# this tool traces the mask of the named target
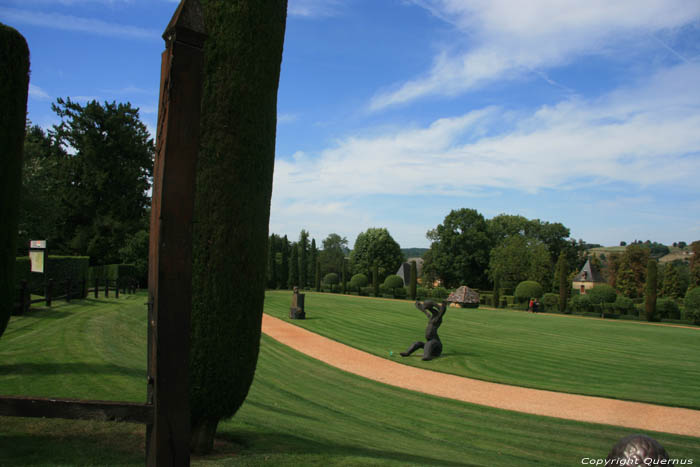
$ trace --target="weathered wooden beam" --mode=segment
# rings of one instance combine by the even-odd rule
[[[105,401],[92,401],[69,399],[47,398],[37,398],[21,396],[0,396],[0,416],[52,418],[110,421],[117,421],[147,424],[152,423],[153,417],[153,407],[147,404]]]
[[[152,403],[155,409],[153,424],[147,427],[146,460],[148,466],[189,466],[190,456],[189,358],[192,251],[192,222],[194,207],[196,164],[199,147],[199,124],[203,75],[203,47],[206,36],[199,0],[182,0],[163,36],[166,42],[166,49],[162,55],[161,82],[149,245],[149,270],[148,403]]]

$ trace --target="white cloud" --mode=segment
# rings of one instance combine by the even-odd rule
[[[642,83],[615,91],[595,100],[572,98],[553,106],[544,106],[534,113],[518,116],[508,132],[500,128],[504,118],[514,118],[508,109],[486,108],[457,117],[437,120],[428,127],[394,131],[380,136],[369,137],[353,136],[342,140],[316,157],[299,152],[290,159],[278,158],[275,169],[274,193],[279,206],[321,199],[332,201],[367,195],[414,195],[418,192],[461,196],[472,195],[486,188],[506,188],[531,193],[544,189],[569,190],[585,187],[593,189],[603,184],[622,182],[640,187],[656,185],[673,186],[678,189],[695,189],[697,175],[700,171],[700,77],[700,64],[684,64],[659,73]]]
[[[454,26],[458,33],[470,42],[470,50],[454,52],[454,46],[444,48],[435,58],[431,69],[425,76],[394,85],[394,89],[377,94],[370,103],[370,110],[378,110],[430,95],[453,96],[482,86],[497,79],[510,78],[538,68],[547,68],[562,65],[583,54],[605,53],[614,55],[617,45],[630,43],[655,32],[669,30],[697,22],[700,18],[700,3],[695,0],[623,0],[612,2],[605,0],[536,0],[525,2],[506,0],[478,0],[467,2],[459,0],[413,0],[414,3]]]
[[[279,113],[277,116],[277,120],[278,124],[284,124],[296,122],[299,118],[299,114],[285,113]]]
[[[41,100],[49,100],[50,98],[47,92],[38,86],[30,83],[29,86],[28,93],[29,97],[34,99]]]
[[[54,13],[47,13],[18,9],[0,7],[0,17],[5,22],[12,24],[24,24],[34,26],[113,37],[136,39],[160,40],[160,35],[157,31],[128,25],[122,25],[91,18],[85,18]]]
[[[304,17],[308,18],[334,16],[338,13],[342,3],[340,0],[289,0],[288,5],[288,15],[293,16]]]

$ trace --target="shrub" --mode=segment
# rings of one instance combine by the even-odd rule
[[[580,295],[572,297],[571,302],[571,308],[573,312],[578,313],[586,313],[594,311],[594,307],[588,295]]]
[[[680,309],[677,303],[673,299],[667,298],[659,298],[656,304],[656,308],[659,318],[664,319],[680,319]]]
[[[614,303],[617,297],[617,293],[613,287],[607,284],[602,284],[596,286],[589,290],[588,290],[586,294],[594,305],[599,305],[605,303]]]
[[[621,295],[617,295],[615,302],[613,304],[613,308],[617,314],[624,315],[633,314],[633,310],[635,309],[633,301],[627,297]]]
[[[329,286],[332,293],[334,291],[334,287],[333,286],[338,284],[339,282],[339,278],[337,273],[329,273],[324,276],[323,281],[324,284]]]
[[[417,286],[416,289],[416,300],[423,300],[429,297],[429,289],[428,289],[424,287]]]
[[[402,288],[404,285],[403,279],[400,276],[396,275],[388,275],[384,281],[384,285],[387,289],[391,289]]]
[[[432,290],[431,294],[431,298],[435,299],[436,301],[440,301],[446,299],[449,295],[449,291],[446,289],[442,287],[437,287]]]
[[[691,320],[695,324],[700,324],[700,286],[696,286],[687,292],[685,297],[684,304],[685,318]]]
[[[368,285],[368,279],[366,275],[361,273],[353,275],[350,281],[350,287],[354,289],[358,290]]]
[[[524,281],[519,283],[515,290],[514,295],[518,302],[520,303],[528,301],[531,298],[541,298],[543,294],[543,288],[538,282],[534,281]]]
[[[542,299],[542,303],[546,312],[554,312],[558,311],[559,298],[559,294],[553,293],[545,293]]]
[[[362,296],[369,296],[372,292],[373,294],[373,287],[369,286],[370,287],[361,287],[359,290],[359,295]]]
[[[401,288],[397,288],[393,289],[393,297],[398,299],[402,299],[407,297],[408,295],[407,289],[404,287],[399,287]]]
[[[14,305],[13,283],[18,225],[22,175],[23,145],[25,131],[29,77],[29,51],[26,41],[22,35],[14,29],[0,23],[0,106],[2,110],[0,114],[0,161],[2,165],[0,172],[0,217],[2,224],[0,228],[0,337],[4,332]]]

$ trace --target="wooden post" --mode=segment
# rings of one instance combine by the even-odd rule
[[[104,290],[104,294],[105,298],[108,298],[109,296],[109,280],[106,276],[104,286],[105,286]]]
[[[188,466],[190,461],[189,357],[192,251],[192,220],[194,207],[196,164],[199,142],[199,126],[203,65],[203,47],[206,36],[199,0],[182,0],[164,34],[166,49],[162,55],[161,81],[149,247],[149,295],[148,402],[154,405],[154,423],[147,427],[146,460],[148,466]]]
[[[115,282],[115,298],[119,299],[119,279],[116,279]]]
[[[95,277],[94,297],[96,299],[98,298],[99,294],[99,281],[98,277]]]

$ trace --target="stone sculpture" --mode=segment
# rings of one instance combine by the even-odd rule
[[[441,355],[443,347],[438,335],[437,331],[441,324],[447,308],[447,303],[443,302],[439,305],[433,301],[427,300],[421,303],[417,301],[414,306],[425,313],[429,320],[426,329],[425,336],[426,342],[418,341],[413,343],[406,352],[401,352],[401,356],[405,357],[410,355],[418,349],[424,348],[422,360],[428,361]]]
[[[654,439],[645,435],[638,434],[625,437],[615,444],[608,455],[606,461],[606,465],[627,465],[625,466],[661,465],[663,460],[668,460],[669,457],[663,446]]]
[[[290,308],[290,319],[305,319],[304,300],[305,294],[299,294],[299,289],[295,286],[293,289],[293,293],[292,304]]]

